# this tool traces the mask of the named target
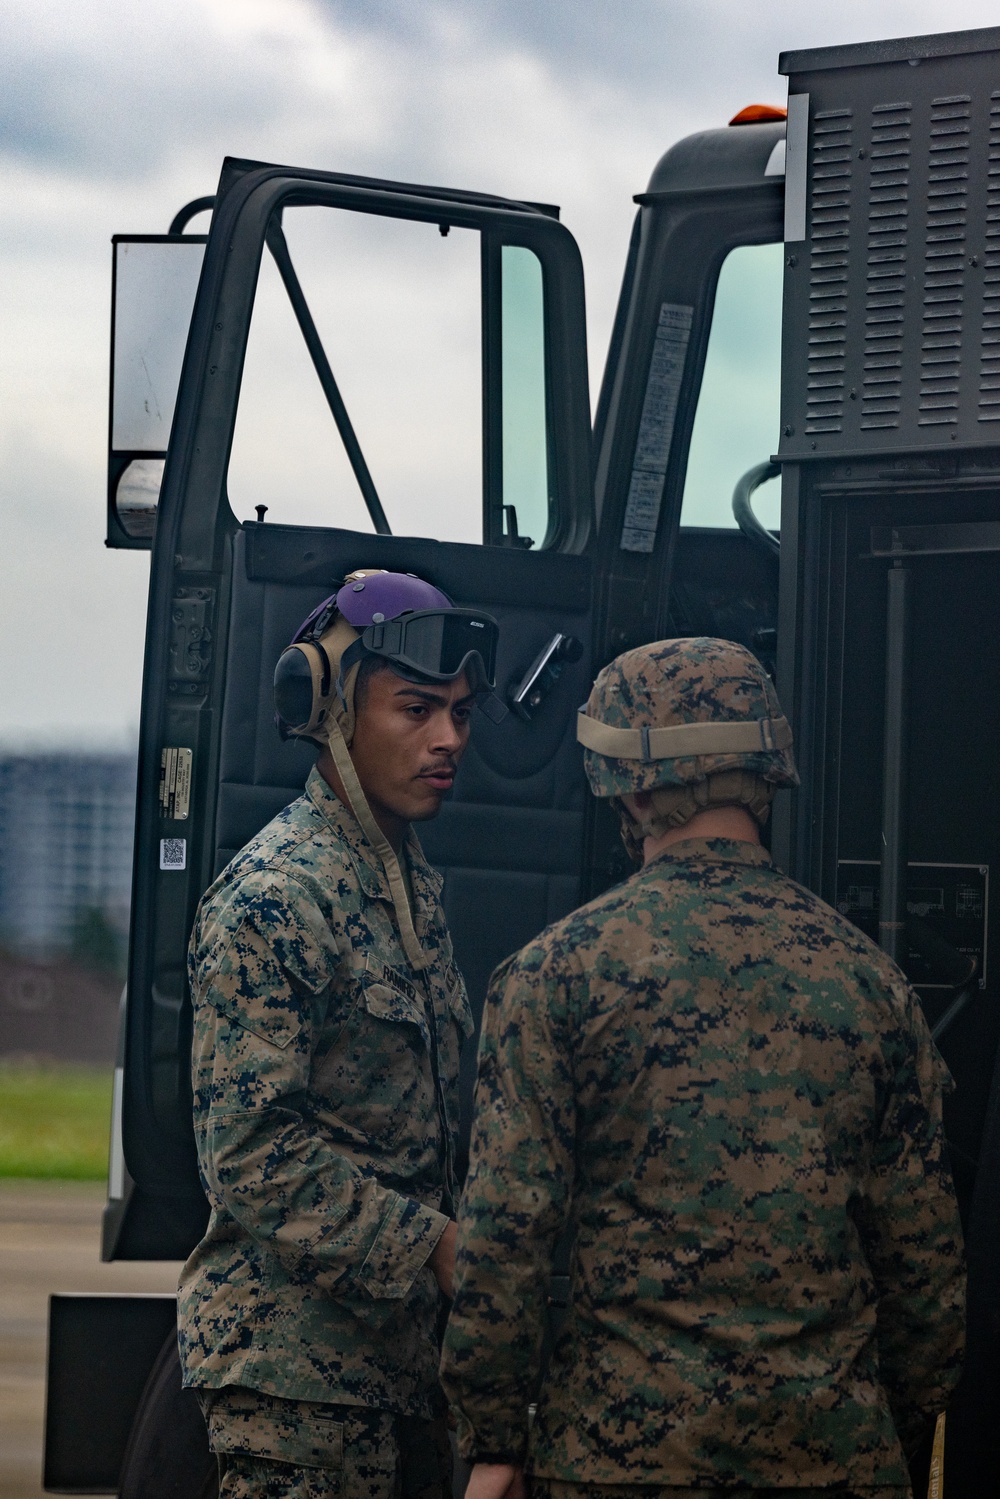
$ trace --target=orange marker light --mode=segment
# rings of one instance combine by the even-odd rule
[[[767,122],[784,121],[787,117],[787,108],[764,104],[752,104],[739,111],[729,122],[729,126],[734,126]]]

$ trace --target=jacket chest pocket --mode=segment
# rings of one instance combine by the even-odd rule
[[[427,1016],[420,995],[406,996],[385,983],[367,983],[361,989],[350,1016],[328,1054],[319,1062],[314,1081],[316,1090],[338,1122],[384,1148],[395,1146],[406,1130],[417,1144],[437,1132],[436,1100]]]

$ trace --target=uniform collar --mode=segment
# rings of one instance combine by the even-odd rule
[[[365,836],[351,810],[342,803],[317,768],[313,767],[307,779],[305,792],[337,837],[347,848],[362,888],[369,898],[391,902],[391,893],[379,857]],[[413,890],[414,924],[418,937],[422,937],[437,910],[443,883],[442,876],[428,864],[416,834],[411,825],[405,841],[405,851]]]
[[[652,870],[666,863],[677,863],[686,864],[690,862],[735,863],[753,867],[774,868],[770,852],[762,845],[739,840],[719,838],[691,838],[678,841],[643,868]]]

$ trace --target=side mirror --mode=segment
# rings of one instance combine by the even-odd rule
[[[106,545],[117,548],[151,548],[160,486],[190,322],[208,237],[174,233],[163,236],[113,236],[113,268],[107,531]]]

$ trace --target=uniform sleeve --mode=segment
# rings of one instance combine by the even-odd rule
[[[962,1232],[946,1151],[942,1119],[942,1093],[951,1082],[912,995],[905,996],[904,1045],[892,1082],[873,1158],[862,1215],[862,1237],[879,1292],[877,1321],[880,1373],[904,1447],[911,1455],[932,1418],[945,1407],[960,1376],[965,1327],[965,1271]]]
[[[256,891],[227,929],[195,955],[193,1069],[196,1132],[200,1165],[210,1196],[291,1271],[305,1273],[319,1289],[345,1298],[358,1315],[379,1317],[373,1302],[390,1303],[405,1297],[447,1225],[447,1216],[386,1188],[316,1135],[303,1113],[315,1043],[326,1016],[337,959],[333,936],[307,891],[286,880],[279,891]]]
[[[567,1220],[573,1184],[575,1133],[575,1108],[562,981],[549,980],[536,960],[540,949],[531,949],[495,973],[484,1012],[469,1171],[459,1211],[456,1291],[444,1341],[441,1378],[456,1419],[460,1449],[466,1460],[523,1461],[528,1434],[528,1406],[536,1394],[553,1247]]]

